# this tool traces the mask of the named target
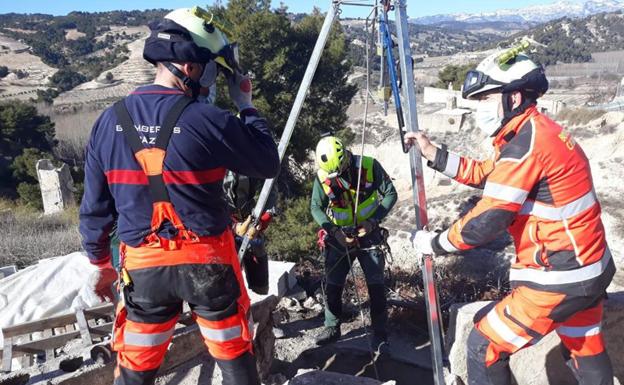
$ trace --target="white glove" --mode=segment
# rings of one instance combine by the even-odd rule
[[[412,233],[412,243],[418,257],[421,257],[427,255],[433,255],[434,253],[432,246],[432,240],[436,237],[438,233],[436,232],[425,230],[417,230]]]
[[[237,107],[239,111],[250,108],[254,108],[252,101],[252,85],[248,75],[243,75],[237,72],[232,76],[227,76],[229,94],[232,101]]]

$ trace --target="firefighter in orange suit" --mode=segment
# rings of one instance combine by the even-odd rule
[[[250,80],[238,69],[236,49],[212,22],[195,9],[174,10],[158,22],[149,25],[152,31],[145,44],[144,58],[157,67],[154,84],[140,87],[102,114],[93,128],[86,153],[85,191],[80,210],[80,228],[84,247],[92,264],[100,268],[95,291],[104,296],[116,274],[110,263],[110,232],[115,222],[121,245],[120,282],[121,300],[117,310],[112,347],[117,353],[115,385],[151,385],[164,358],[184,302],[188,302],[210,353],[222,371],[224,385],[260,385],[252,348],[253,324],[250,313],[250,301],[245,288],[230,226],[229,211],[224,199],[222,184],[227,170],[261,179],[276,177],[279,169],[279,157],[267,123],[258,113],[252,103]],[[230,98],[239,110],[239,116],[197,100],[201,87],[209,88],[215,82],[219,70],[227,75]]]
[[[503,55],[495,52],[466,75],[462,97],[479,101],[475,117],[478,126],[493,138],[495,153],[492,159],[479,161],[460,156],[433,145],[423,133],[406,134],[407,144],[418,144],[430,167],[460,182],[483,190],[482,198],[474,208],[443,232],[417,231],[412,242],[419,255],[456,253],[486,244],[500,236],[507,230],[513,238],[517,254],[510,270],[511,294],[479,313],[468,341],[468,383],[476,385],[510,384],[509,356],[521,349],[535,344],[553,330],[560,336],[564,357],[581,385],[605,385],[613,383],[613,371],[604,344],[601,328],[605,291],[615,273],[615,266],[605,238],[605,231],[600,217],[601,209],[594,190],[589,162],[581,147],[561,126],[538,111],[535,101],[549,89],[543,69],[524,54]]]

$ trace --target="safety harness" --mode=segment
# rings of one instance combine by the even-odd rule
[[[323,170],[319,170],[318,177],[324,191],[330,202],[328,209],[328,214],[333,223],[339,226],[352,226],[372,217],[379,205],[378,192],[373,188],[374,184],[374,175],[373,170],[374,158],[365,156],[356,156],[356,161],[357,169],[361,175],[358,179],[351,176],[351,180],[358,180],[359,184],[355,189],[348,182],[343,180],[339,177],[329,179]],[[363,200],[356,199],[360,192],[364,195]],[[357,214],[357,220],[354,219]]]
[[[115,103],[113,108],[126,140],[130,146],[138,163],[147,177],[149,189],[153,204],[153,208],[150,231],[143,240],[146,244],[159,243],[164,250],[176,250],[180,248],[182,242],[193,242],[198,240],[198,236],[186,228],[175,210],[169,196],[163,176],[163,167],[168,145],[175,126],[184,109],[195,100],[183,95],[173,106],[166,116],[155,141],[154,147],[147,148],[143,146],[141,138],[130,115],[123,99]],[[171,239],[161,237],[159,234],[168,222],[176,229]]]

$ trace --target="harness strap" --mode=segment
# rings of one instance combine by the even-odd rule
[[[173,106],[166,116],[160,130],[157,135],[154,147],[144,147],[140,135],[134,128],[134,123],[125,104],[125,98],[114,104],[113,108],[125,138],[132,150],[135,157],[148,179],[148,185],[153,204],[152,225],[152,232],[156,233],[164,222],[168,221],[179,230],[186,232],[185,228],[172,206],[163,176],[163,168],[166,152],[173,130],[183,111],[194,100],[187,97],[181,97]]]

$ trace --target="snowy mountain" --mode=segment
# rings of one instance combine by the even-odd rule
[[[464,25],[469,24],[497,23],[501,22],[510,23],[522,23],[527,27],[557,19],[564,17],[579,18],[605,12],[614,12],[624,10],[624,1],[612,0],[588,0],[584,1],[560,0],[550,4],[532,6],[518,9],[503,9],[492,12],[484,13],[473,13],[444,14],[421,17],[410,20],[417,24],[422,24],[426,25],[439,24],[451,25],[455,23]]]

